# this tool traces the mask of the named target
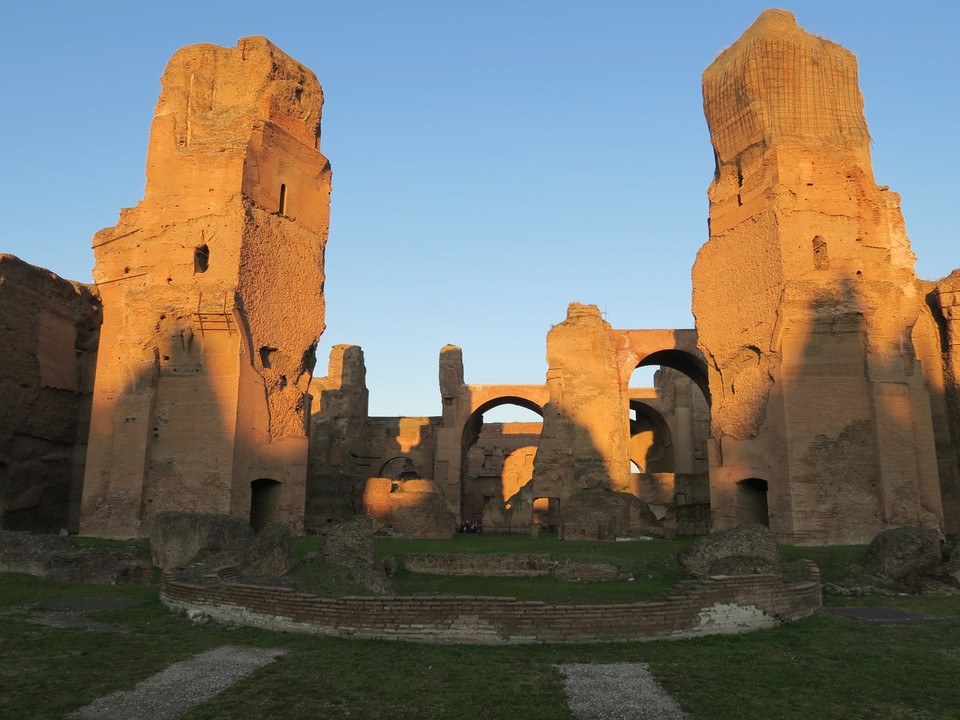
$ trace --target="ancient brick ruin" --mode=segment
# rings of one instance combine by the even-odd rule
[[[324,328],[323,257],[328,223],[330,165],[318,149],[322,90],[313,74],[262,38],[245,38],[234,49],[201,44],[180,50],[167,65],[151,131],[145,197],[136,208],[122,211],[119,223],[96,234],[94,279],[105,307],[79,525],[82,534],[112,537],[146,536],[153,516],[167,509],[249,516],[255,525],[277,518],[302,531],[307,449],[307,400],[315,346]]]
[[[896,193],[875,184],[855,58],[848,50],[800,30],[790,13],[770,9],[714,62],[703,76],[704,107],[717,164],[709,195],[710,234],[693,267],[695,329],[623,330],[610,327],[595,306],[576,303],[545,338],[549,370],[542,385],[468,385],[459,347],[440,349],[438,414],[434,417],[369,417],[363,353],[357,346],[335,346],[326,377],[311,379],[316,342],[324,328],[323,255],[327,231],[330,169],[318,146],[322,93],[314,75],[262,38],[244,38],[236,48],[196,45],[177,52],[166,71],[151,132],[145,198],[94,239],[96,287],[70,283],[6,256],[0,257],[0,315],[8,360],[0,372],[5,401],[0,426],[0,527],[48,530],[61,526],[106,537],[146,537],[155,514],[167,510],[219,513],[247,519],[255,526],[280,519],[297,532],[321,532],[337,520],[364,513],[407,534],[441,536],[460,523],[482,523],[485,532],[557,531],[569,537],[708,532],[750,521],[768,524],[782,542],[801,544],[863,543],[889,526],[909,525],[956,533],[960,525],[960,272],[936,282],[918,280]],[[542,423],[484,423],[484,413],[508,403],[540,414]],[[660,366],[653,389],[630,388],[631,373],[639,366]]]
[[[663,517],[669,508],[680,531],[706,531],[709,493],[706,465],[707,402],[700,387],[672,365],[706,377],[694,331],[614,330],[602,319],[596,307],[573,304],[567,321],[554,327],[547,340],[551,369],[545,385],[482,385],[465,383],[462,351],[453,345],[441,348],[439,374],[442,415],[435,417],[369,418],[363,354],[357,346],[334,346],[327,377],[313,379],[317,401],[313,416],[306,527],[317,531],[353,513],[367,514],[388,525],[392,506],[427,504],[413,493],[433,494],[462,522],[482,523],[485,532],[529,533],[532,527],[557,532],[561,507],[578,491],[599,485],[641,497]],[[502,405],[518,405],[543,416],[544,422],[484,423],[484,413]],[[633,369],[642,364],[663,364],[655,388],[645,390],[627,387]],[[582,338],[589,329],[599,340],[584,354]]]
[[[94,374],[101,320],[101,308],[95,288],[63,279],[9,255],[0,255],[0,452],[0,529],[55,532],[64,527],[77,525],[86,454]]]
[[[787,542],[845,544],[866,542],[883,528],[902,525],[941,526],[942,512],[930,402],[944,401],[928,395],[913,339],[925,329],[917,320],[928,311],[913,269],[915,261],[904,228],[897,195],[874,183],[855,58],[848,50],[799,29],[791,13],[769,10],[703,74],[704,105],[718,167],[710,191],[710,239],[700,250],[693,271],[693,304],[701,348],[708,360],[712,398],[710,456],[711,500],[714,528],[729,527],[764,505],[772,528]]]

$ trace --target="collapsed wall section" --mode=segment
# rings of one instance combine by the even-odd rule
[[[362,349],[358,346],[336,345],[331,350],[327,377],[314,377],[310,392],[313,397],[305,526],[307,532],[323,532],[337,522],[364,512],[364,494],[369,478],[385,479],[389,488],[390,482],[415,478],[429,479],[432,475],[435,451],[435,431],[440,419],[423,417],[369,417],[368,412],[368,392],[365,382],[366,373]]]
[[[630,485],[628,411],[628,401],[618,365],[617,348],[611,336],[611,327],[602,317],[596,306],[571,303],[565,320],[552,328],[547,337],[547,386],[550,400],[544,408],[544,420],[539,449],[534,464],[534,483],[542,496],[565,498],[577,490],[601,485],[621,491]]]

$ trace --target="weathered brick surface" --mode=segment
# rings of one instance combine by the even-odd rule
[[[556,560],[546,553],[508,554],[476,553],[408,553],[403,560],[407,572],[436,575],[456,575],[512,577],[552,576],[557,579],[569,582],[594,582],[624,579],[630,575],[609,563],[591,563]]]
[[[709,241],[700,248],[693,270],[693,304],[700,348],[709,362],[711,436],[709,469],[713,531],[733,527],[745,521],[768,523],[780,542],[803,545],[865,544],[881,530],[896,526],[944,527],[931,403],[915,347],[924,347],[924,362],[938,358],[944,350],[930,350],[934,337],[916,344],[909,340],[927,312],[924,293],[918,292],[914,261],[897,194],[876,184],[871,165],[870,144],[854,55],[837,44],[803,31],[790,12],[767,9],[741,37],[717,57],[703,75],[704,108],[716,160],[716,173],[710,189]]]
[[[77,531],[76,505],[82,483],[101,311],[95,288],[61,278],[46,270],[28,264],[11,255],[0,254],[0,439],[0,529],[53,533],[65,527]]]
[[[134,547],[122,548],[96,548],[75,546],[68,538],[51,535],[36,535],[24,532],[0,532],[0,572],[23,573],[50,578],[65,582],[97,584],[148,584],[151,579],[152,569],[147,551]]]
[[[524,577],[550,575],[556,563],[549,554],[537,553],[501,555],[487,553],[465,554],[443,553],[408,553],[404,559],[406,571],[425,574],[442,575],[516,576]]]
[[[316,344],[324,328],[323,261],[329,218],[330,167],[318,147],[323,92],[314,74],[263,38],[249,36],[230,49],[205,43],[180,49],[167,65],[151,130],[143,201],[122,211],[117,225],[101,230],[94,239],[94,276],[105,308],[80,512],[81,533],[118,538],[148,537],[155,514],[166,511],[224,514],[249,520],[256,530],[275,520],[303,533],[307,452],[307,394]]]

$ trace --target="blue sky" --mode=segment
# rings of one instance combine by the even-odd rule
[[[0,249],[73,279],[90,282],[92,235],[142,198],[148,130],[164,65],[177,48],[200,41],[233,46],[241,36],[264,35],[316,73],[325,91],[322,147],[334,170],[327,266],[327,326],[315,375],[324,375],[330,346],[337,343],[359,344],[366,354],[372,414],[438,414],[437,358],[444,343],[462,346],[468,383],[543,383],[546,331],[564,318],[569,301],[595,303],[617,328],[691,327],[690,272],[697,250],[707,240],[707,190],[714,166],[700,95],[701,71],[769,5],[755,2],[499,1],[319,2],[53,2],[40,0],[6,7],[0,28],[1,136],[5,141]],[[957,140],[960,4],[948,2],[883,3],[835,0],[786,4],[806,30],[836,41],[858,54],[877,182],[900,193],[920,276],[934,280],[960,265],[955,229]]]

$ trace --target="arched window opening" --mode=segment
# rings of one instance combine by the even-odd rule
[[[386,462],[380,469],[379,477],[388,478],[396,481],[413,479],[417,479],[422,477],[411,459],[403,456],[398,456]]]
[[[656,367],[666,367],[677,371],[686,376],[698,386],[709,406],[710,400],[706,363],[702,359],[686,351],[669,349],[653,352],[639,361],[629,381],[629,387],[651,387],[657,384],[656,375]]]
[[[208,270],[209,264],[209,248],[207,244],[203,244],[195,248],[194,257],[194,273],[204,273]]]
[[[279,196],[278,210],[279,214],[284,215],[286,214],[287,195],[286,194],[286,185],[281,183],[280,187]]]
[[[278,520],[278,511],[280,495],[281,483],[275,480],[265,478],[251,481],[250,525],[255,531],[259,531],[268,524]]]
[[[553,533],[557,532],[559,522],[559,511],[560,503],[559,498],[541,497],[533,499],[533,514],[532,525],[538,532]]]
[[[737,483],[737,500],[738,518],[741,523],[751,522],[769,526],[768,498],[767,500],[768,483],[762,479],[754,478],[748,478]]]
[[[465,522],[478,522],[482,520],[485,507],[493,502],[505,503],[530,482],[533,474],[533,466],[542,426],[542,410],[536,403],[521,397],[505,396],[490,400],[476,409],[464,424],[461,439],[461,519]]]

